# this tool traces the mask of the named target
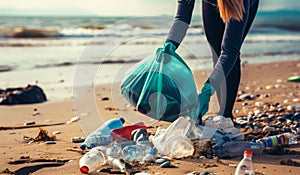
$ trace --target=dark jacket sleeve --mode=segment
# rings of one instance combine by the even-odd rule
[[[170,30],[166,41],[170,41],[178,47],[184,38],[186,34],[188,28],[191,21],[193,9],[194,8],[195,0],[178,0],[177,11],[174,21]]]

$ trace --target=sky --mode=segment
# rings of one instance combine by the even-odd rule
[[[60,15],[73,16],[141,16],[146,16],[169,15],[174,15],[176,11],[177,0],[0,0],[0,15],[21,15],[44,16]],[[290,10],[300,10],[300,5],[299,0],[260,0],[260,11],[268,11],[281,9]],[[195,13],[200,15],[201,11],[200,4],[201,0],[196,0],[196,4],[194,12]]]

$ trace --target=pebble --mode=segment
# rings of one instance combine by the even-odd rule
[[[171,167],[171,162],[169,161],[167,161],[163,163],[159,166],[163,168],[167,168]]]
[[[160,164],[164,163],[165,161],[166,163],[166,160],[161,158],[159,160],[158,158],[155,162],[155,163]]]
[[[109,97],[104,97],[100,100],[102,101],[106,101],[109,100]]]
[[[280,84],[275,84],[274,87],[277,88],[282,88],[282,85]]]
[[[242,100],[252,100],[256,97],[254,95],[250,94],[244,94],[240,96],[239,99]]]
[[[198,175],[210,175],[210,173],[208,172],[202,172]]]
[[[299,102],[300,100],[299,98],[296,98],[291,101],[295,102]]]
[[[286,99],[282,102],[285,104],[290,102],[290,100]]]
[[[298,111],[297,114],[296,112],[292,118],[291,117],[292,121],[300,121],[300,113]]]
[[[268,90],[269,90],[273,88],[273,86],[272,85],[268,85],[264,88]]]
[[[277,129],[275,127],[265,126],[263,129],[264,133],[266,131],[275,131]]]
[[[28,122],[24,123],[24,126],[33,125],[37,124],[33,121]]]
[[[143,172],[138,172],[140,173],[136,173],[133,175],[151,175],[149,173]]]
[[[46,141],[45,144],[56,144],[56,142],[54,141]]]
[[[255,106],[261,107],[262,106],[266,103],[262,102],[255,102]]]
[[[81,143],[85,141],[85,137],[73,137],[72,140],[73,143]]]
[[[52,133],[52,134],[57,135],[57,134],[61,134],[61,131],[55,131],[53,132]]]

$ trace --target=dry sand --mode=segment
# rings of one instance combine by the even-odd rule
[[[81,174],[79,170],[79,160],[82,154],[72,151],[66,151],[69,148],[79,149],[80,143],[72,143],[71,138],[78,136],[86,136],[78,123],[71,123],[73,124],[45,127],[50,133],[58,130],[62,133],[57,135],[57,144],[44,144],[43,142],[30,144],[26,143],[23,139],[24,135],[32,137],[36,136],[39,130],[36,128],[0,131],[0,145],[1,149],[0,166],[0,173],[8,172],[14,172],[17,174],[26,174],[33,172],[32,174],[59,174],[63,175],[68,174]],[[236,102],[235,109],[240,111],[236,115],[238,116],[253,110],[255,101],[262,101],[272,103],[280,103],[285,107],[289,105],[300,105],[300,102],[294,102],[291,100],[300,98],[300,83],[285,82],[286,78],[295,75],[300,75],[300,61],[291,61],[289,62],[283,62],[263,64],[244,65],[242,69],[242,79],[240,89],[252,94],[270,94],[269,97],[248,101],[249,105],[243,107],[241,102]],[[76,115],[72,99],[64,101],[29,105],[0,106],[0,126],[22,126],[25,122],[34,121],[38,124],[65,122]],[[180,175],[192,172],[202,172],[206,171],[220,175],[226,175],[233,174],[236,166],[242,157],[218,160],[214,159],[184,159],[172,161],[173,168],[161,168],[156,165],[149,166],[147,172],[150,174]],[[256,174],[279,175],[283,174],[296,175],[300,175],[300,168],[296,166],[279,165],[281,160],[291,159],[300,163],[300,152],[296,152],[292,155],[276,155],[262,154],[253,156],[253,161]],[[105,109],[105,107],[114,107],[111,96],[111,85],[99,85],[96,89],[97,98],[96,100],[99,111],[104,120],[119,116],[118,111]],[[18,160],[22,157],[29,157],[37,162],[19,162],[19,164],[8,164],[12,161]],[[203,79],[203,73],[199,71],[195,73],[196,80]],[[166,126],[168,123],[162,122],[152,123],[152,127],[162,124]],[[294,146],[290,149],[300,151],[300,146]],[[40,114],[33,116],[35,107]],[[282,103],[286,99],[290,100],[287,104]],[[108,97],[110,100],[102,100],[103,97]],[[197,82],[200,88],[203,82]],[[265,88],[269,85],[274,88]],[[41,162],[46,159],[50,162]],[[101,172],[96,174],[109,174]],[[139,119],[144,120],[145,116]],[[131,116],[125,116],[126,119]]]

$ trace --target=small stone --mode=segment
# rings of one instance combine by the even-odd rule
[[[202,172],[198,175],[210,175],[210,173],[208,172]]]
[[[297,114],[296,112],[292,118],[291,117],[292,121],[300,121],[300,113],[298,111]]]
[[[283,81],[283,79],[277,79],[276,82],[278,83],[282,83]]]
[[[268,85],[264,88],[268,90],[273,89],[273,86],[272,85]]]
[[[291,101],[295,102],[299,102],[300,100],[299,98],[296,98]]]
[[[56,144],[56,141],[46,141],[45,144]]]
[[[166,160],[161,158],[159,160],[158,158],[155,162],[155,163],[160,164],[164,163],[165,161],[166,163]]]
[[[52,133],[52,134],[57,135],[57,134],[61,134],[61,131],[55,131],[53,132]]]
[[[264,133],[266,131],[275,131],[277,129],[275,127],[265,126],[263,129]]]
[[[109,97],[104,97],[100,100],[102,101],[106,101],[109,100]]]
[[[245,102],[246,103],[242,103],[242,106],[248,106],[249,104]]]
[[[276,110],[279,112],[284,112],[286,110],[284,108],[280,108]]]
[[[24,126],[33,125],[37,124],[33,121],[28,122],[24,123]]]
[[[85,141],[85,137],[73,137],[72,140],[73,143],[81,143]]]
[[[285,104],[290,102],[290,100],[286,99],[282,102]]]
[[[171,165],[170,161],[167,161],[163,163],[159,166],[163,168],[167,168],[171,167]]]
[[[283,116],[286,120],[287,119],[291,120],[294,115],[293,113],[287,113]]]
[[[281,88],[283,86],[280,84],[275,84],[274,87],[277,88]]]
[[[241,95],[247,93],[244,91],[240,90],[239,92],[238,90],[238,95]]]
[[[260,107],[264,105],[264,102],[255,102],[255,106],[256,106]]]

